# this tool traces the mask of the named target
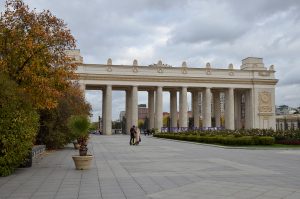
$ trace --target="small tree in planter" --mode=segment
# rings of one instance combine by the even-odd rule
[[[90,123],[88,117],[84,115],[75,115],[70,118],[68,125],[72,132],[75,139],[76,138],[77,139],[79,146],[80,144],[79,151],[79,156],[77,155],[72,156],[73,159],[75,163],[76,169],[88,169],[90,166],[93,156],[87,154],[87,149],[88,151],[87,145],[87,141],[89,137],[88,128],[89,130]]]
[[[69,120],[69,121],[68,125],[72,133],[73,140],[74,139],[76,139],[78,144],[80,145],[79,151],[82,151],[82,155],[86,155],[87,149],[87,145],[88,135],[89,137],[88,131],[90,124],[89,119],[84,115],[73,115]]]

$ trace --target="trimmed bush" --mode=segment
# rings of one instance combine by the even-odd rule
[[[254,136],[253,138],[256,145],[271,145],[275,143],[275,139],[274,137],[260,136],[262,137],[257,136]]]
[[[212,144],[218,144],[234,146],[253,145],[271,145],[275,143],[275,139],[273,137],[263,136],[262,137],[256,136],[241,136],[227,135],[221,136],[223,135],[207,135],[203,136],[199,135],[187,134],[182,133],[176,134],[172,134],[163,133],[159,134],[155,134],[154,136],[156,137],[172,139],[188,141],[194,142],[198,142]]]
[[[0,176],[6,176],[11,174],[14,170],[17,167],[24,162],[28,155],[31,151],[36,134],[39,126],[38,121],[38,115],[36,111],[31,108],[30,103],[26,101],[24,96],[19,91],[16,84],[3,75],[0,75]]]

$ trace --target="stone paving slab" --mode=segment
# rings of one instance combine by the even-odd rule
[[[300,199],[300,150],[250,150],[244,149],[222,148],[206,145],[199,145],[191,143],[145,137],[142,138],[142,143],[138,146],[129,146],[129,137],[124,135],[108,136],[102,136],[92,135],[88,146],[94,157],[93,164],[90,170],[83,171],[75,170],[71,155],[79,153],[71,147],[67,147],[63,150],[49,152],[34,161],[33,167],[18,169],[13,175],[0,178],[0,199],[22,198],[27,199],[77,199],[86,198],[91,199],[95,198],[110,199],[153,199],[167,198],[177,199],[202,198],[206,199],[213,198],[231,198],[268,199],[273,198]]]

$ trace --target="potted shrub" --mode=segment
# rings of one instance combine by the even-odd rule
[[[88,131],[90,123],[88,117],[84,115],[75,115],[77,116],[72,116],[69,121],[68,125],[72,132],[74,137],[76,138],[79,145],[80,145],[79,150],[79,155],[73,155],[72,157],[74,161],[76,168],[81,170],[84,169],[89,169],[93,158],[93,156],[89,154],[87,154],[88,149],[87,146],[87,142],[89,135]]]

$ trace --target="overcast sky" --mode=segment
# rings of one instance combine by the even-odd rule
[[[275,65],[276,76],[279,80],[276,90],[276,105],[286,104],[292,106],[300,106],[300,77],[300,0],[254,0],[248,1],[230,0],[120,0],[24,0],[30,7],[38,10],[47,9],[67,23],[77,41],[77,46],[81,51],[85,63],[106,63],[108,57],[112,58],[114,64],[132,64],[133,59],[137,59],[140,65],[148,65],[157,62],[160,58],[165,63],[175,66],[180,66],[183,61],[187,61],[188,65],[202,68],[206,62],[211,62],[212,66],[223,68],[232,62],[235,68],[239,68],[242,59],[251,56],[263,58],[266,66]],[[101,91],[86,91],[86,99],[92,104],[94,119],[101,113]],[[124,92],[113,92],[113,119],[117,118],[120,110],[124,110],[125,98]],[[145,92],[139,92],[139,103],[147,103],[147,97]],[[168,103],[169,95],[164,93],[164,111],[169,111]],[[0,0],[0,7],[2,12],[4,8],[4,0]]]

